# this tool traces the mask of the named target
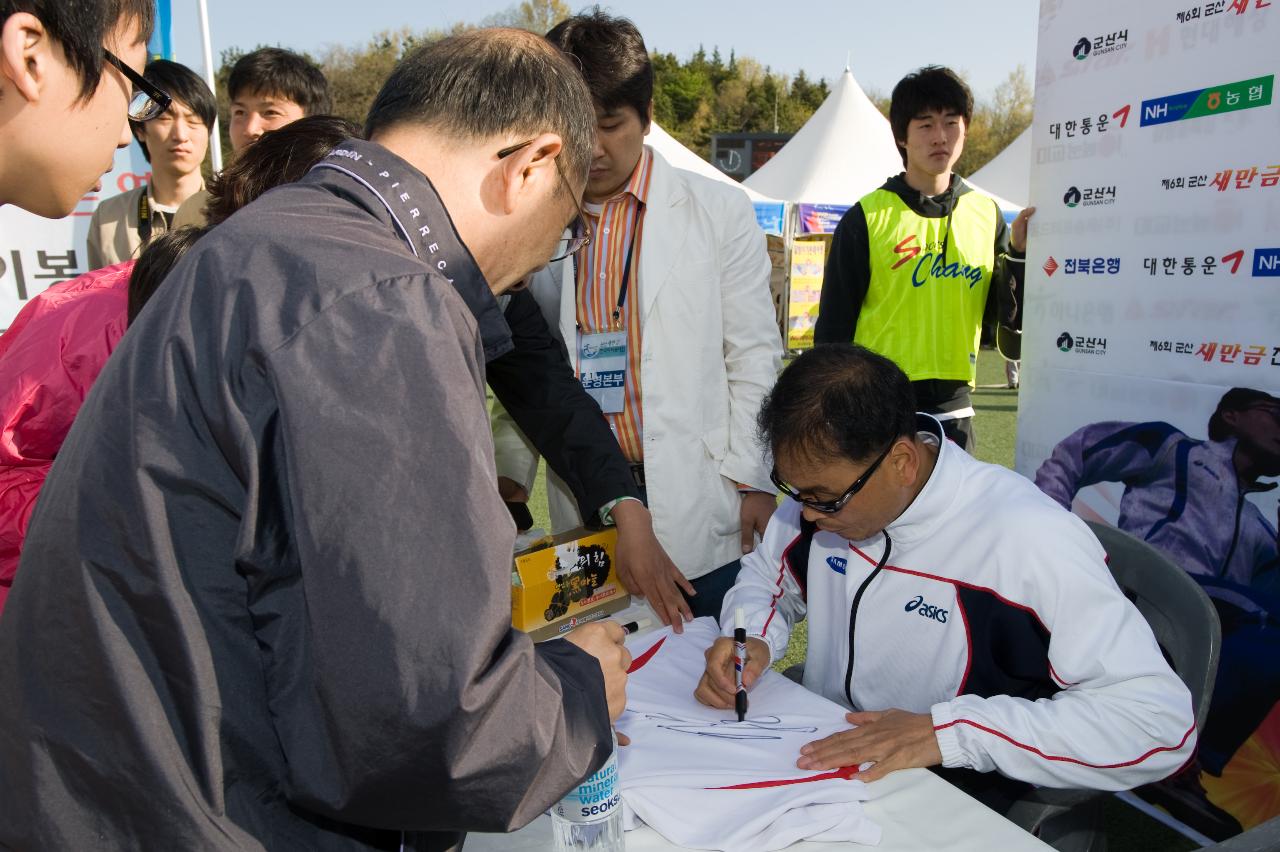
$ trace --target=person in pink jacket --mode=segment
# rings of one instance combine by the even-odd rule
[[[128,325],[183,253],[203,233],[203,229],[188,228],[155,236],[137,260],[113,265],[55,285],[31,299],[0,339],[0,446],[0,616],[16,573],[26,532],[38,494],[84,400]],[[349,122],[332,116],[312,116],[267,134],[210,184],[209,223],[215,225],[274,186],[295,181],[340,142],[359,133]]]
[[[0,614],[16,572],[23,540],[36,497],[84,399],[127,327],[126,311],[129,277],[135,262],[130,260],[52,286],[29,301],[0,340],[0,374],[7,378],[0,386]]]

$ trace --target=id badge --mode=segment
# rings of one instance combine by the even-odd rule
[[[606,414],[617,414],[623,412],[628,355],[626,331],[609,331],[602,333],[579,333],[579,372],[582,386]]]

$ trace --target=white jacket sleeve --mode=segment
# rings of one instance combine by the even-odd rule
[[[719,223],[723,349],[728,382],[730,413],[728,450],[721,466],[721,476],[768,493],[777,493],[769,478],[770,463],[767,449],[761,446],[758,436],[757,419],[764,396],[772,389],[781,365],[781,340],[770,291],[770,263],[765,238],[756,221],[752,205],[744,193],[733,190]]]
[[[1123,790],[1166,777],[1191,759],[1197,740],[1190,692],[1167,664],[1144,617],[1119,591],[1105,564],[1105,552],[1081,520],[1056,511],[1042,513],[1035,525],[1038,545],[1030,541],[1018,552],[1023,583],[1017,603],[1034,611],[1049,632],[1049,673],[1062,689],[1051,698],[1032,701],[1015,697],[963,695],[934,705],[931,711],[944,766],[991,770],[1041,786]]]
[[[491,424],[495,449],[496,470],[499,477],[506,477],[518,483],[530,494],[536,479],[540,457],[532,443],[524,434],[498,400],[494,399],[491,405]]]
[[[743,607],[748,637],[763,639],[770,648],[770,663],[782,658],[786,652],[792,627],[806,617],[806,603],[791,568],[785,560],[786,549],[799,535],[800,505],[788,497],[772,516],[760,545],[741,559],[741,570],[735,584],[725,596],[720,621],[724,635],[732,637],[735,608]]]

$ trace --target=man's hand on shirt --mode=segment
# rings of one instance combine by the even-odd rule
[[[1025,253],[1027,244],[1027,237],[1029,220],[1036,211],[1036,207],[1028,207],[1021,210],[1011,225],[1010,236],[1010,248],[1019,253]]]
[[[639,500],[623,500],[615,505],[610,513],[618,531],[617,571],[619,579],[628,590],[644,597],[664,625],[671,625],[675,633],[682,633],[684,621],[693,620],[692,611],[681,590],[692,596],[696,594],[694,588],[668,556],[654,534],[649,510]]]
[[[754,534],[758,533],[763,538],[768,523],[777,507],[777,498],[772,494],[761,492],[745,492],[741,498],[740,516],[741,526],[741,550],[744,555],[752,552],[755,547]]]
[[[611,722],[616,721],[625,708],[627,671],[631,663],[631,656],[624,643],[625,632],[617,621],[606,620],[579,626],[564,638],[598,660],[604,679],[605,690]]]
[[[857,727],[808,744],[802,748],[797,767],[809,770],[824,770],[873,762],[874,766],[856,775],[857,779],[870,782],[877,780],[898,769],[933,766],[942,763],[942,758],[930,714],[916,714],[897,709],[874,712],[858,712],[846,714],[846,719]]]
[[[734,640],[723,636],[705,651],[707,666],[694,695],[700,703],[718,709],[733,709],[737,690],[734,665]],[[746,644],[747,659],[743,672],[743,684],[748,690],[759,680],[770,659],[770,652],[766,642],[757,638],[748,638]]]
[[[512,502],[527,503],[529,499],[529,495],[526,489],[515,481],[507,477],[499,476],[497,479],[498,488],[501,498],[507,502]]]

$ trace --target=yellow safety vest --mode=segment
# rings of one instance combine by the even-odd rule
[[[974,385],[982,319],[994,269],[997,207],[992,198],[972,191],[960,195],[953,210],[945,262],[941,254],[948,219],[921,217],[891,190],[878,189],[859,201],[867,222],[870,284],[858,318],[854,341],[895,361],[913,381],[931,379],[962,380]]]

